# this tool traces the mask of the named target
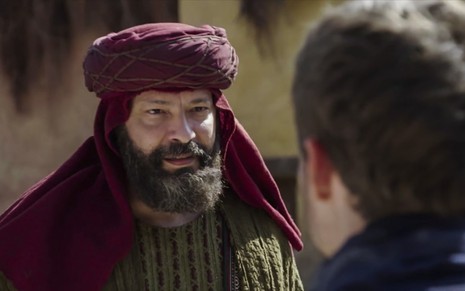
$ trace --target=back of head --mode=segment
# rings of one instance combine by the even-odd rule
[[[318,140],[326,150],[334,166],[349,189],[358,199],[357,210],[368,220],[391,214],[407,212],[429,212],[446,215],[464,214],[465,205],[465,83],[465,3],[458,1],[367,1],[358,0],[346,3],[327,12],[311,31],[298,58],[293,90],[296,118],[300,141],[309,137]]]

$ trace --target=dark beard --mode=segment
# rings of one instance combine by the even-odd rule
[[[213,208],[222,194],[221,158],[217,147],[209,153],[204,147],[192,141],[186,144],[176,143],[171,144],[167,147],[159,147],[146,156],[131,140],[125,127],[121,127],[116,131],[117,143],[127,175],[130,191],[151,208],[157,211],[176,213],[184,213],[188,212],[195,213],[202,212]],[[177,156],[182,154],[191,154],[199,160],[199,169],[183,168],[171,173],[162,168],[163,159],[166,155]]]

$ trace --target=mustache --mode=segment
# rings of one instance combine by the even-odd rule
[[[188,143],[172,143],[167,146],[162,146],[155,150],[152,154],[156,154],[157,156],[162,158],[169,157],[174,157],[182,155],[192,155],[196,157],[203,157],[211,155],[204,147],[197,143],[193,141],[189,141]]]
[[[215,150],[210,151],[200,144],[199,144],[194,141],[190,141],[187,143],[172,143],[166,146],[161,146],[150,153],[147,158],[150,163],[159,167],[162,165],[163,159],[168,158],[175,158],[182,155],[191,155],[198,159],[201,168],[212,165]]]

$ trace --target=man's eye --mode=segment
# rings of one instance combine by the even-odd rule
[[[147,111],[147,113],[155,115],[160,114],[162,114],[164,111],[160,109],[151,109]]]
[[[197,106],[199,107],[194,107],[192,110],[195,112],[204,112],[209,110],[209,108],[207,107]]]

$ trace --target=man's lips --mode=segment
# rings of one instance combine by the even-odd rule
[[[193,163],[195,161],[195,157],[191,155],[181,155],[183,156],[171,157],[165,157],[164,160],[169,163],[173,165],[180,166],[188,165]]]

